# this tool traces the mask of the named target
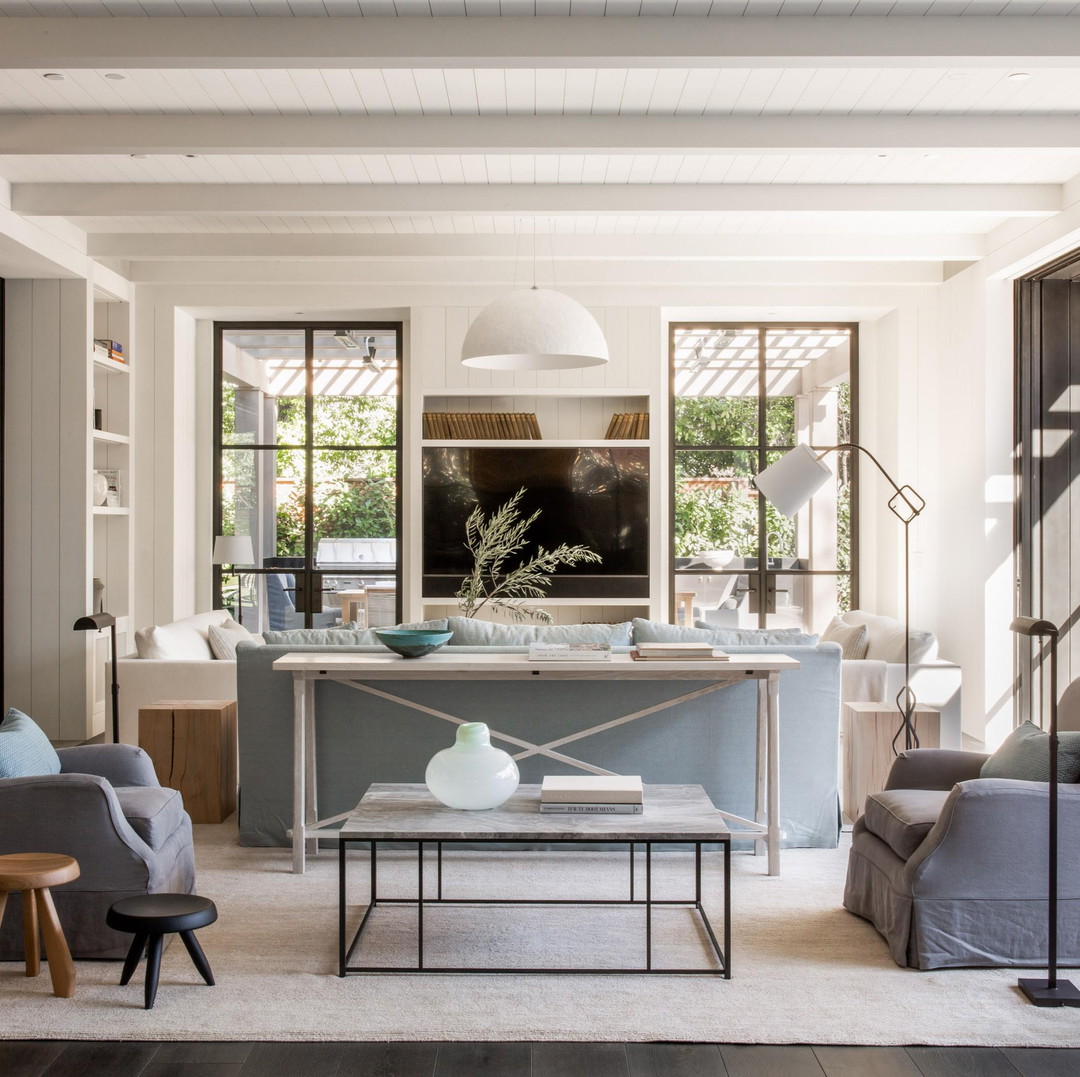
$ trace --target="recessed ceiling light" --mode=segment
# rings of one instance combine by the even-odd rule
[[[147,159],[148,155],[144,153],[133,153],[129,154],[129,158],[138,160]]]
[[[107,79],[114,80],[122,80],[126,79],[127,75],[117,72],[108,72],[103,76]]]
[[[64,74],[56,72],[48,72],[43,74],[43,78],[52,81],[63,81],[66,77]]]
[[[887,153],[880,153],[876,155],[880,159],[887,159],[890,155]]]
[[[181,156],[188,159],[197,159],[200,155],[193,153],[186,153]]]
[[[1009,81],[1026,81],[1031,78],[1031,74],[1023,71],[1011,72],[1007,77]]]

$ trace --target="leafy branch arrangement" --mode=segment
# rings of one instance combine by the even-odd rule
[[[544,598],[551,582],[550,575],[558,566],[600,562],[601,556],[584,545],[561,544],[549,551],[540,546],[535,556],[509,571],[504,571],[504,565],[526,545],[526,533],[542,512],[538,510],[524,520],[518,505],[526,490],[522,488],[486,520],[480,507],[475,508],[466,521],[466,547],[473,556],[473,569],[456,594],[460,609],[466,617],[473,617],[486,605],[507,611],[517,622],[529,617],[549,624],[553,619],[548,612],[525,603],[523,599]]]

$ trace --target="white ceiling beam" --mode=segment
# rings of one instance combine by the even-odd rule
[[[599,215],[756,212],[771,213],[947,212],[957,214],[1043,217],[1059,212],[1063,206],[1061,185],[991,184],[910,185],[748,184],[527,185],[189,184],[13,184],[11,206],[25,216],[110,217],[189,215],[304,216],[405,216],[447,214]]]
[[[554,235],[549,241],[555,263],[587,260],[684,261],[807,260],[830,261],[974,261],[985,255],[985,239],[979,234],[937,235],[799,235],[772,234]],[[213,259],[231,260],[280,259],[334,260],[343,258],[388,261],[417,259],[513,261],[524,252],[531,257],[531,242],[512,235],[368,235],[92,233],[86,238],[91,257],[157,261]],[[545,252],[550,246],[546,235],[540,241]]]
[[[260,68],[467,68],[702,67],[722,62],[725,67],[964,66],[1063,66],[1080,55],[1080,20],[1065,15],[1033,18],[882,16],[852,18],[774,17],[575,17],[432,19],[416,18],[198,17],[170,20],[166,30],[159,20],[138,17],[98,18],[4,18],[0,52],[0,69]]]
[[[910,151],[967,151],[979,149],[1077,150],[1077,122],[1074,116],[837,116],[815,115],[775,116],[450,116],[166,115],[0,114],[0,155],[95,154],[243,154],[308,155],[375,153],[455,154],[643,154],[772,153],[781,154]]]
[[[132,261],[129,266],[133,283],[190,283],[231,285],[240,280],[248,284],[294,282],[307,285],[338,285],[344,282],[375,286],[457,286],[468,284],[503,290],[523,285],[520,265],[468,260],[455,264],[444,261],[417,260],[387,263],[353,260],[314,262],[290,260],[229,262],[210,258],[204,261]],[[797,285],[846,284],[904,286],[939,284],[943,278],[943,265],[929,262],[790,262],[771,260],[734,263],[700,262],[638,264],[631,261],[606,261],[574,263],[572,273],[558,278],[558,287],[572,292],[578,287],[652,284],[658,286],[745,285],[752,282]]]

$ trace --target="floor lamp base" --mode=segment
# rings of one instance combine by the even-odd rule
[[[1054,988],[1049,987],[1047,978],[1019,978],[1018,987],[1033,1005],[1041,1007],[1080,1007],[1080,990],[1069,981],[1058,979]]]

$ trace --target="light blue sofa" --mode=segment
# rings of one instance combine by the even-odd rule
[[[584,739],[575,746],[575,755],[617,772],[641,774],[646,782],[701,783],[717,807],[752,819],[754,810],[756,734],[756,683],[745,682]],[[841,648],[835,643],[812,646],[725,646],[728,652],[787,653],[801,660],[801,669],[780,675],[781,822],[787,847],[835,847],[838,833],[837,771]],[[429,758],[454,740],[451,725],[332,681],[316,682],[318,814],[321,818],[352,809],[372,782],[422,782]],[[237,648],[241,844],[253,846],[285,846],[292,817],[293,688],[291,674],[272,671],[272,663],[283,654],[308,651],[382,651],[382,647],[336,647],[283,644],[259,646],[243,643]],[[420,682],[378,682],[381,689],[539,743],[690,691],[694,682],[547,682],[543,684],[456,680]],[[544,774],[576,772],[536,755],[520,762],[523,782],[539,782]],[[461,653],[525,650],[519,647],[446,648]]]

